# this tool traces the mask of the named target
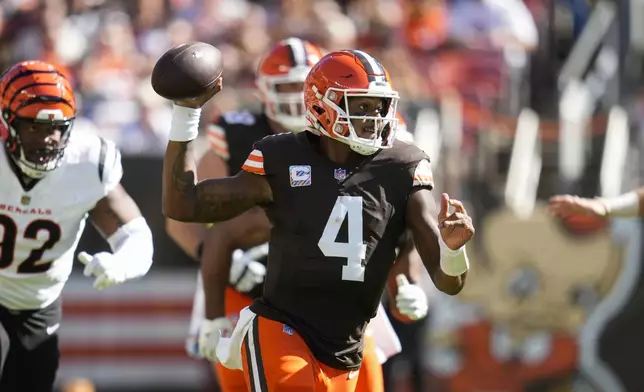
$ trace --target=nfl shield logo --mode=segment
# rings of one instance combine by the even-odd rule
[[[339,168],[334,170],[334,177],[337,181],[341,181],[345,179],[347,177],[347,173],[345,169]]]
[[[285,324],[283,324],[283,332],[286,334],[291,336],[294,335],[294,329],[291,327]]]

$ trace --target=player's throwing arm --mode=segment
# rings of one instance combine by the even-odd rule
[[[162,204],[164,216],[178,221],[206,223],[224,221],[236,216],[256,205],[272,201],[272,197],[269,185],[264,176],[241,172],[237,176],[196,182],[196,169],[192,141],[197,138],[201,107],[211,98],[222,89],[222,58],[219,50],[205,43],[193,42],[172,48],[161,57],[155,66],[152,78],[152,86],[158,94],[174,102],[171,129],[163,167]]]

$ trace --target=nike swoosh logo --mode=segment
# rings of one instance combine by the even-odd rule
[[[51,335],[56,332],[59,328],[60,327],[60,323],[57,323],[51,326],[48,326],[46,329],[46,333],[49,335]]]
[[[350,371],[348,374],[348,380],[350,380],[354,378],[358,375],[359,371],[355,370],[356,371]]]

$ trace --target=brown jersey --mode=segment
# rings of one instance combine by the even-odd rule
[[[362,338],[366,325],[375,314],[391,267],[395,259],[398,242],[405,228],[405,211],[408,198],[414,187],[433,188],[429,158],[415,145],[397,141],[391,149],[385,149],[362,160],[354,169],[336,164],[317,151],[315,147],[318,137],[306,132],[295,134],[284,134],[269,136],[258,142],[242,169],[266,177],[272,189],[273,201],[265,208],[273,227],[270,240],[268,268],[263,296],[255,301],[251,309],[261,316],[288,324],[302,336],[318,360],[332,367],[343,369],[357,369],[362,361]]]
[[[229,175],[233,175],[239,172],[249,153],[252,151],[254,143],[271,134],[272,132],[265,114],[258,114],[247,111],[241,111],[237,112],[228,112],[223,114],[217,121],[210,124],[206,127],[208,140],[211,150],[226,162]],[[258,297],[262,294],[263,288],[263,284],[258,284],[250,291],[244,294],[252,298]],[[266,257],[261,257],[256,260],[266,266],[267,262]],[[233,285],[229,286],[234,289]],[[243,272],[240,276],[244,276]]]

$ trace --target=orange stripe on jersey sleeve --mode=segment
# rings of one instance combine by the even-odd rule
[[[416,167],[413,178],[413,187],[429,187],[433,188],[434,184],[433,175],[429,161],[423,158]]]
[[[255,174],[261,175],[265,175],[264,164],[264,160],[262,152],[260,150],[254,149],[250,154],[245,162],[242,167],[242,170]]]
[[[212,124],[207,127],[207,138],[211,149],[219,156],[224,160],[228,160],[230,157],[228,145],[226,136],[225,132],[223,128],[214,124]]]

